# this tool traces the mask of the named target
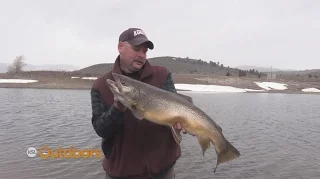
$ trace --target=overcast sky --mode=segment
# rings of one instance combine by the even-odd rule
[[[24,55],[28,64],[72,64],[80,68],[99,63],[108,63],[113,62],[118,54],[117,49],[117,43],[118,37],[122,31],[130,27],[138,27],[143,29],[155,45],[155,49],[148,52],[148,57],[165,56],[187,57],[222,63],[226,66],[250,65],[291,69],[309,69],[320,68],[320,1],[316,0],[219,0],[160,0],[156,1],[140,0],[40,0],[0,0],[0,62],[10,63],[17,55]]]

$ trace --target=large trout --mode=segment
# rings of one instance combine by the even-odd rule
[[[205,113],[194,104],[191,97],[176,93],[170,92],[128,77],[120,74],[113,73],[114,81],[107,79],[107,84],[115,97],[125,106],[130,109],[135,117],[140,120],[145,119],[158,124],[170,127],[175,141],[179,144],[181,140],[181,135],[173,126],[178,123],[190,134],[196,136],[201,147],[203,156],[204,156],[206,151],[210,146],[210,142],[214,146],[217,156],[217,162],[213,172],[215,172],[219,164],[230,161],[240,156],[239,151],[226,139],[222,133],[222,129]]]

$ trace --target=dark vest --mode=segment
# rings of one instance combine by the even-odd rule
[[[142,121],[135,118],[130,110],[127,110],[124,115],[124,122],[123,129],[120,130],[113,139],[102,141],[102,148],[105,154],[103,165],[104,170],[112,177],[118,177],[127,178],[125,177],[148,178],[162,171],[172,165],[181,155],[181,151],[180,146],[176,144],[169,128],[164,126],[158,125],[144,119]],[[137,78],[141,81],[160,88],[163,88],[164,82],[169,72],[164,67],[156,66],[151,66],[147,61],[138,75]],[[93,84],[93,88],[98,89],[104,100],[104,102],[107,107],[111,107],[113,103],[113,95],[112,93],[106,84],[106,79],[110,79],[114,80],[111,74],[113,72],[123,74],[120,69],[119,60],[119,56],[115,62],[115,63],[112,71],[98,78]],[[111,149],[111,152],[107,154],[105,149]]]

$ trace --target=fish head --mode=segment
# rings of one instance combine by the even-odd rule
[[[139,100],[140,94],[140,90],[132,83],[133,79],[130,78],[119,74],[113,73],[113,78],[114,76],[115,81],[113,81],[109,79],[107,79],[107,84],[115,97],[125,106],[129,108]]]

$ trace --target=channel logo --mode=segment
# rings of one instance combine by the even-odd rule
[[[51,148],[47,146],[42,146],[38,149],[34,148],[35,147],[30,147],[27,149],[27,153],[28,157],[34,157],[38,156],[43,159],[53,158],[54,159],[58,158],[62,159],[79,158],[101,158],[102,156],[102,154],[100,150],[98,149],[76,149],[71,146],[68,148],[62,148],[60,147],[56,149]]]
[[[30,157],[35,157],[37,154],[37,149],[33,147],[29,147],[27,150],[27,155]]]

